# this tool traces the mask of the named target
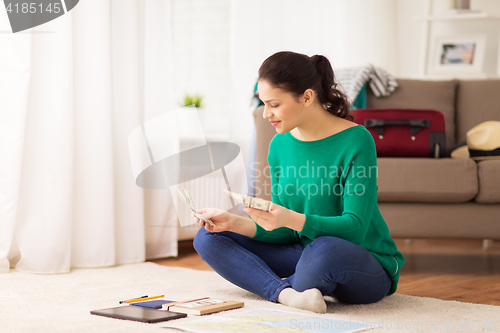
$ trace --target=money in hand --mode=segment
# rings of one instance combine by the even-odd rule
[[[269,212],[271,207],[271,202],[267,200],[262,199],[244,195],[228,191],[224,189],[225,192],[227,193],[237,201],[247,207],[258,209],[264,211]]]
[[[200,215],[198,214],[191,196],[189,191],[183,188],[178,188],[177,194],[179,195],[179,196],[186,204],[198,219],[202,220],[208,223],[213,227],[216,225],[210,220],[204,218]]]

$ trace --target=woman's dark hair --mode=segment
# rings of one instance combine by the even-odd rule
[[[314,55],[310,57],[306,55],[288,51],[282,51],[272,55],[265,60],[259,69],[259,76],[258,80],[264,80],[269,82],[273,86],[281,89],[293,95],[297,100],[308,89],[312,89],[318,97],[321,105],[329,112],[341,118],[347,119],[352,121],[353,117],[349,114],[351,105],[347,97],[337,86],[332,67],[328,59],[321,55]]]

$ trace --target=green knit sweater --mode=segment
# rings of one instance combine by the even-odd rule
[[[277,243],[299,242],[306,247],[316,238],[322,236],[335,236],[362,246],[366,249],[377,259],[392,278],[392,284],[389,295],[396,291],[401,267],[405,260],[390,236],[388,228],[378,208],[377,201],[377,163],[375,143],[369,131],[360,124],[320,140],[312,141],[301,141],[292,136],[289,132],[275,135],[271,142],[268,157],[270,168],[272,202],[305,215],[305,224],[300,232],[284,227],[268,231],[256,224],[257,231],[253,239],[261,241]]]

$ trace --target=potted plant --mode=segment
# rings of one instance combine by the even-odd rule
[[[190,94],[186,94],[184,98],[183,103],[180,103],[181,106],[190,106],[194,105],[196,108],[200,108],[202,107],[201,104],[204,97],[204,96],[197,94],[190,95],[192,94]]]

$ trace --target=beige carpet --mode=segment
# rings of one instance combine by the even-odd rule
[[[90,310],[119,306],[118,301],[139,296],[165,294],[167,299],[177,300],[188,299],[206,296],[244,301],[246,307],[212,315],[243,312],[250,309],[265,308],[285,310],[323,317],[363,322],[382,327],[371,332],[417,331],[424,332],[498,332],[500,328],[500,306],[481,305],[394,294],[375,304],[365,305],[342,305],[331,300],[328,304],[328,314],[319,315],[269,302],[231,284],[212,272],[160,266],[153,263],[139,263],[107,268],[89,269],[74,269],[70,274],[50,275],[39,275],[12,271],[6,274],[0,274],[0,332],[180,332],[176,330],[161,328],[162,323],[151,324],[121,320],[91,315]],[[189,316],[176,322],[195,320],[201,317]],[[493,330],[494,322],[496,320],[497,330]]]

